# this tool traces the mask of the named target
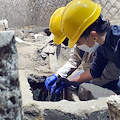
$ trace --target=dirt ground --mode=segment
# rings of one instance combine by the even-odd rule
[[[49,68],[49,64],[48,59],[44,60],[40,57],[39,49],[42,47],[40,45],[35,43],[36,44],[27,44],[29,43],[33,43],[28,41],[26,42],[28,43],[22,43],[16,42],[16,44],[18,55],[18,65],[19,73],[22,73],[20,72],[24,73],[25,76],[28,76],[30,74],[40,75],[44,75],[45,73],[45,75],[52,74],[52,73]]]
[[[31,74],[37,75],[39,76],[46,75],[44,76],[49,76],[56,72],[50,69],[50,54],[44,52],[48,45],[52,43],[54,47],[55,46],[57,49],[57,44],[56,46],[52,41],[53,35],[49,36],[44,36],[46,35],[40,36],[36,40],[33,36],[38,33],[34,33],[36,32],[24,32],[24,36],[23,33],[21,36],[21,30],[17,30],[16,35],[16,37],[19,39],[16,41],[16,45],[18,54],[18,66],[19,74],[20,76],[22,72],[22,76],[26,77]],[[64,65],[65,63],[69,58],[69,54],[70,50],[69,48],[62,45],[63,46],[59,46],[58,48],[60,48],[56,57],[58,66],[57,69],[58,69]],[[43,34],[43,32],[41,32],[38,34]],[[54,65],[54,60],[53,63],[53,68],[55,64]]]

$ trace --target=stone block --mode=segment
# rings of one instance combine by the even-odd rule
[[[59,102],[42,102],[32,101],[28,104],[24,106],[24,107],[25,117],[24,115],[25,120],[56,120],[54,119],[61,120],[110,120],[110,117],[107,104],[106,102],[106,98],[102,98],[97,100],[84,101],[74,102],[63,100]]]
[[[84,84],[81,84],[78,91],[78,95],[80,99],[80,100],[85,101],[95,99],[97,99],[101,97],[109,97],[111,95],[117,94],[112,91],[101,87],[96,85],[87,83],[82,83]]]
[[[114,95],[116,96],[110,96],[107,102],[110,114],[111,118],[111,120],[120,120],[120,96]]]
[[[15,44],[15,38],[14,31],[1,31],[0,34],[0,120],[23,120],[22,115],[22,105],[21,94],[19,88],[18,74],[17,63],[17,52]]]
[[[78,96],[76,88],[72,87],[68,87],[65,93],[65,99],[67,100],[76,102],[80,101]]]
[[[8,22],[5,18],[4,20],[0,20],[0,31],[4,31],[4,30],[8,29]]]

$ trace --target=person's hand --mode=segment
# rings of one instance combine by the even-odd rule
[[[59,101],[63,99],[63,88],[67,88],[67,85],[63,82],[60,83],[60,85],[58,85],[57,80],[52,86],[50,92],[51,90],[50,95],[51,93],[51,97],[50,101]],[[58,88],[58,89],[57,90],[57,88]]]
[[[56,94],[61,93],[59,92],[63,90],[63,88],[71,87],[69,86],[73,85],[75,87],[79,87],[80,84],[76,82],[70,81],[65,78],[58,78],[56,82],[52,85],[51,90],[51,94],[56,93]]]
[[[45,83],[46,89],[49,90],[50,90],[52,86],[55,82],[57,79],[57,77],[54,73],[53,75],[48,77],[47,79],[46,77]]]
[[[63,82],[59,83],[56,81],[51,87],[51,88],[50,92],[51,90],[50,94],[56,93],[55,94],[61,93],[60,92],[61,90],[62,92],[63,88],[67,88],[68,86]]]

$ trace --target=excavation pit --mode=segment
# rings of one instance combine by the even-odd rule
[[[28,76],[28,82],[30,86],[30,90],[32,91],[33,96],[33,100],[40,101],[59,101],[63,99],[63,95],[61,92],[60,94],[56,96],[57,95],[50,95],[50,93],[46,90],[45,83],[45,79],[48,77],[44,76],[38,76],[31,74]]]

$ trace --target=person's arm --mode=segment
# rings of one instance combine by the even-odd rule
[[[63,65],[64,66],[60,68],[56,73],[57,76],[61,76],[62,78],[66,78],[74,72],[78,67],[81,63],[82,60],[80,56],[80,50],[77,49],[75,45],[71,50],[70,57],[68,61]]]
[[[88,70],[84,72],[78,76],[75,77],[71,79],[68,80],[71,81],[72,81],[80,83],[87,82],[91,80],[92,78],[93,80],[93,78],[90,72],[90,69],[88,69]]]
[[[101,77],[103,71],[107,64],[109,60],[106,58],[105,58],[103,54],[104,54],[103,46],[100,46],[97,50],[96,55],[95,53],[95,58],[90,69],[90,74],[94,77],[92,78],[97,78]]]
[[[99,47],[95,56],[95,58],[90,69],[89,69],[80,75],[74,78],[68,80],[70,81],[79,82],[80,83],[87,82],[93,79],[93,78],[97,78],[101,76],[103,71],[105,67],[108,62],[108,59],[107,59],[103,56],[101,52],[102,48],[103,47]]]
[[[77,51],[77,49],[75,45],[74,47],[71,51],[69,62],[68,60],[65,65],[61,68],[54,74],[53,75],[48,77],[47,79],[46,77],[45,84],[46,88],[50,90],[52,86],[56,86],[53,84],[55,84],[57,79],[61,77],[64,78],[68,77],[73,71],[77,69],[77,68],[80,64],[82,60],[80,56],[81,54],[79,52],[80,50]],[[82,55],[84,53],[83,51]]]

